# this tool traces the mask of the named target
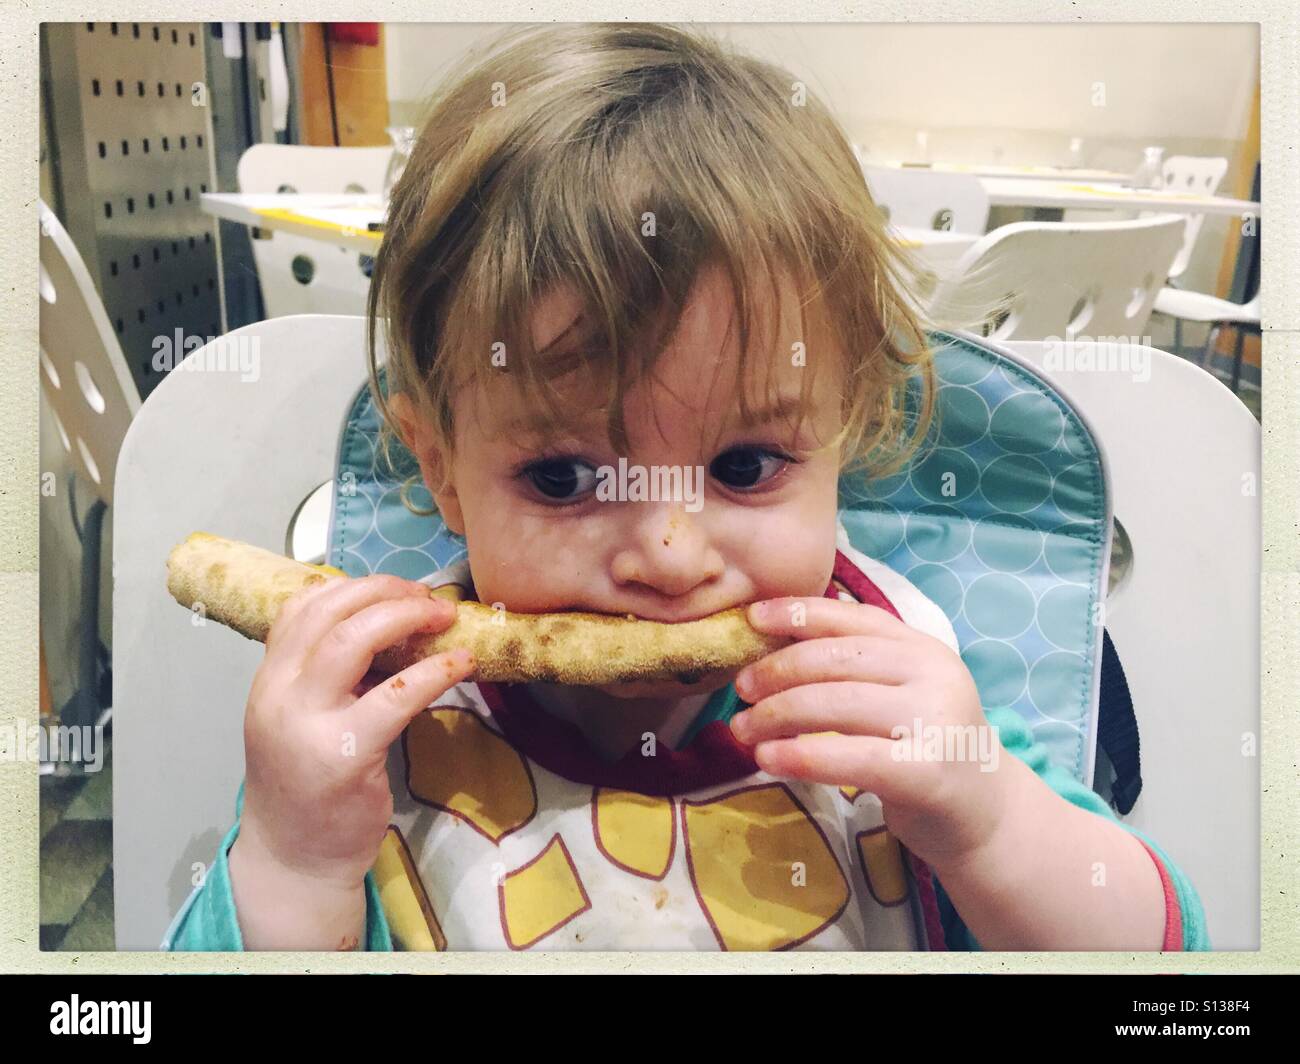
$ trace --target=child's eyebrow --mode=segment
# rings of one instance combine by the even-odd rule
[[[582,436],[605,428],[605,419],[603,412],[592,409],[571,418],[567,417],[558,424],[547,420],[541,412],[533,411],[515,415],[500,423],[499,429],[505,434],[550,439],[571,435]]]
[[[746,417],[741,416],[739,410],[728,420],[744,427],[755,427],[778,421],[789,421],[804,408],[804,402],[801,396],[794,394],[782,394],[770,403],[749,410]]]
[[[539,411],[530,411],[514,415],[500,423],[500,431],[513,436],[527,436],[542,440],[549,440],[571,435],[579,437],[602,434],[606,427],[605,409],[592,407],[557,424],[550,422]],[[798,394],[783,394],[771,402],[750,410],[748,417],[742,418],[736,409],[725,418],[727,428],[734,426],[753,428],[776,422],[788,422],[804,408],[804,402]]]

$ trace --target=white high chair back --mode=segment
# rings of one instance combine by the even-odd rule
[[[1085,223],[1022,222],[999,227],[970,248],[936,290],[928,309],[938,323],[984,321],[988,338],[995,341],[1140,335],[1181,243],[1184,221],[1180,215],[1165,215],[1129,221]]]
[[[121,450],[113,546],[114,736],[114,843],[117,946],[123,949],[157,949],[169,921],[193,888],[194,865],[210,863],[234,816],[234,800],[243,771],[242,720],[250,683],[263,654],[262,647],[215,623],[201,627],[167,592],[164,562],[172,546],[202,529],[284,552],[287,529],[299,504],[320,484],[332,478],[343,413],[365,379],[363,317],[315,315],[276,318],[251,324],[214,341],[255,351],[256,376],[240,371],[172,371],[151,394],[130,428]],[[206,346],[188,357],[204,359]]]
[[[864,166],[864,174],[873,200],[893,225],[908,228],[941,230],[982,235],[987,227],[990,200],[979,178],[972,175],[916,169]]]
[[[42,391],[78,480],[107,503],[113,503],[115,466],[125,434],[141,403],[139,393],[101,299],[77,248],[55,213],[42,201],[37,201],[40,225],[39,280],[39,337]]]
[[[359,253],[318,240],[277,231],[267,239],[253,239],[252,245],[267,318],[306,313],[364,314],[369,283]],[[380,195],[393,147],[329,147],[271,144],[255,144],[245,151],[238,162],[237,179],[241,193],[357,193]]]
[[[193,887],[196,865],[206,867],[233,821],[235,797],[243,771],[242,712],[263,648],[212,622],[200,628],[165,590],[164,561],[172,546],[200,529],[283,551],[287,526],[301,499],[333,475],[343,415],[364,381],[364,318],[312,315],[260,321],[225,337],[227,343],[255,341],[264,356],[256,382],[234,373],[171,373],[148,399],[129,431],[119,463],[114,588],[115,704],[114,843],[117,946],[123,949],[154,949]],[[1108,619],[1124,661],[1140,721],[1146,786],[1132,822],[1175,853],[1201,894],[1217,948],[1249,948],[1257,919],[1257,760],[1230,756],[1244,731],[1257,729],[1258,500],[1242,495],[1240,477],[1259,466],[1259,429],[1229,392],[1201,370],[1162,353],[1141,349],[1152,371],[1140,387],[1116,372],[1061,377],[1063,390],[1076,390],[1109,455],[1118,486],[1116,512],[1133,537],[1137,558],[1130,584],[1117,590]],[[1020,357],[1045,359],[1049,344],[1019,344]],[[1122,366],[1138,358],[1133,349],[1119,349]],[[211,444],[177,449],[177,438]]]
[[[1217,950],[1255,949],[1259,943],[1259,759],[1243,751],[1246,736],[1259,736],[1260,479],[1261,433],[1260,423],[1222,382],[1182,358],[1149,347],[1086,344],[1067,352],[1052,344],[1018,342],[1004,345],[1034,365],[1085,414],[1109,454],[1114,514],[1133,544],[1129,574],[1114,589],[1106,605],[1105,624],[1122,659],[1140,729],[1143,791],[1127,821],[1147,833],[1176,858],[1201,895],[1212,945]]]

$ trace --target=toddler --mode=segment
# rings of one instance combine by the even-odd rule
[[[944,613],[901,576],[853,548],[837,521],[837,482],[845,469],[895,470],[927,429],[935,386],[924,332],[905,293],[908,271],[869,197],[853,149],[826,109],[786,72],[670,26],[567,25],[511,31],[486,55],[468,60],[436,97],[394,194],[370,292],[372,390],[387,426],[412,452],[443,521],[467,542],[466,560],[417,582],[384,575],[314,585],[289,600],[273,627],[245,709],[246,777],[232,828],[206,880],[175,920],[164,945],[176,949],[1204,949],[1199,900],[1165,854],[1114,818],[1102,799],[1049,762],[1014,710],[983,707]],[[374,654],[416,632],[447,628],[459,595],[522,613],[577,610],[679,623],[745,604],[754,627],[793,641],[732,676],[590,688],[470,683],[474,663],[463,651],[434,656],[388,679],[369,672]],[[984,737],[961,759],[900,756],[917,727]],[[374,342],[378,323],[387,330],[387,396],[379,389]],[[620,469],[693,491],[635,492]]]

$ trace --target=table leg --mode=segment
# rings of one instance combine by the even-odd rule
[[[1239,384],[1243,365],[1245,328],[1237,324],[1234,352],[1234,360],[1231,387],[1234,393],[1238,391]]]

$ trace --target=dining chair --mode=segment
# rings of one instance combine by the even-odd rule
[[[1087,337],[1124,337],[1136,342],[1146,325],[1155,299],[1181,244],[1185,220],[1176,214],[1128,221],[1083,223],[1025,222],[998,227],[971,247],[937,288],[926,309],[935,324],[968,327],[994,340],[1072,340]]]
[[[1261,334],[1260,292],[1244,303],[1236,303],[1204,293],[1167,286],[1158,293],[1153,308],[1155,312],[1173,317],[1176,325],[1175,348],[1182,353],[1180,322],[1189,321],[1210,325],[1202,351],[1199,365],[1210,369],[1216,344],[1223,327],[1233,328],[1235,335],[1231,388],[1235,393],[1240,385],[1244,359],[1244,342],[1247,334]]]
[[[267,318],[304,313],[365,314],[371,257],[326,242],[283,232],[264,230],[254,234],[252,246]],[[393,154],[393,147],[344,147],[271,144],[254,144],[241,155],[237,169],[238,190],[245,193],[325,193],[382,195],[385,173]]]
[[[78,249],[54,211],[38,199],[39,241],[39,348],[41,393],[45,414],[52,419],[65,455],[44,457],[43,468],[70,466],[66,484],[59,484],[54,498],[67,497],[73,527],[80,545],[80,571],[77,592],[78,630],[77,689],[60,711],[62,724],[97,725],[111,705],[111,670],[108,653],[99,636],[102,536],[108,508],[115,500],[117,459],[125,436],[141,405],[140,395],[102,301]],[[43,564],[57,564],[57,542],[46,543]],[[86,514],[80,514],[79,491],[90,494]],[[56,602],[44,608],[58,611],[65,604]]]
[[[1182,354],[1182,328],[1184,321],[1209,325],[1200,362],[1203,367],[1208,367],[1221,329],[1226,326],[1234,329],[1236,334],[1231,385],[1234,392],[1238,389],[1242,370],[1245,336],[1249,333],[1259,334],[1261,320],[1258,295],[1243,303],[1237,303],[1209,294],[1183,288],[1179,280],[1185,272],[1205,216],[1198,213],[1188,215],[1188,225],[1183,247],[1171,268],[1168,284],[1157,294],[1153,312],[1172,318],[1174,323],[1174,350]],[[1224,157],[1173,156],[1165,161],[1162,174],[1163,187],[1169,190],[1188,193],[1215,194],[1227,172],[1228,162]]]
[[[1165,158],[1162,169],[1162,188],[1166,191],[1187,194],[1215,195],[1227,171],[1228,161],[1223,157],[1202,157],[1178,155]],[[1183,244],[1170,269],[1169,282],[1176,282],[1186,271],[1205,218],[1202,212],[1194,212],[1184,216],[1187,222]],[[1151,216],[1152,212],[1143,212],[1140,217]]]
[[[872,199],[891,224],[898,227],[983,235],[987,226],[990,208],[988,196],[980,179],[974,175],[905,168],[882,167],[866,165],[863,169]]]
[[[1171,192],[1211,195],[1216,193],[1226,172],[1228,163],[1226,158],[1177,155],[1164,159],[1161,168],[1160,187]],[[1183,215],[1187,222],[1182,246],[1170,269],[1169,281],[1174,284],[1186,272],[1206,216],[1201,212],[1191,212]],[[1090,209],[1072,209],[1063,212],[1062,220],[1069,222],[1126,220],[1151,217],[1169,212],[1165,211],[1102,211]]]

